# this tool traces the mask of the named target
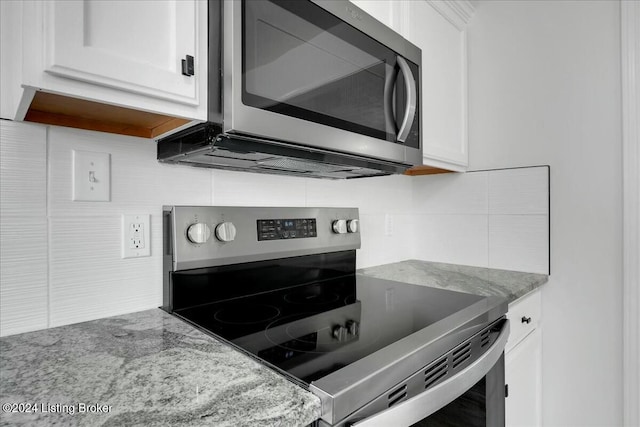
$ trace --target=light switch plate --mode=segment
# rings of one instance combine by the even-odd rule
[[[150,243],[150,214],[139,214],[137,215],[122,215],[122,258],[133,258],[150,256],[151,252]]]
[[[73,166],[72,181],[72,201],[110,201],[110,153],[104,153],[72,150],[72,162]]]

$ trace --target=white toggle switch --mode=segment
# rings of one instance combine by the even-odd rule
[[[106,153],[90,152],[86,151],[72,150],[73,175],[72,182],[72,201],[110,201],[110,154]]]

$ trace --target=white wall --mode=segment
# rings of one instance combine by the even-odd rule
[[[545,426],[613,426],[622,424],[622,385],[621,170],[620,13],[618,1],[484,1],[480,3],[469,29],[469,115],[470,165],[473,170],[548,163],[551,173],[551,279],[543,289],[543,421]]]
[[[411,189],[409,176],[394,176],[352,181],[331,181],[233,172],[159,164],[156,160],[156,143],[151,140],[65,128],[0,120],[0,335],[8,335],[157,307],[162,301],[162,267],[161,210],[163,204],[310,206],[355,206],[360,208],[363,247],[358,254],[358,268],[410,258],[411,228],[396,226],[391,236],[384,233],[384,217],[390,214],[397,225],[410,223]],[[71,150],[111,153],[111,202],[71,202]],[[151,258],[121,259],[121,214],[151,214]]]

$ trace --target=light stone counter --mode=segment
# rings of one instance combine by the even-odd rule
[[[458,265],[415,260],[407,260],[358,270],[358,273],[378,278],[434,287],[486,296],[496,296],[505,297],[510,303],[539,287],[548,281],[548,275]]]
[[[3,405],[0,420],[0,425],[119,426],[123,425],[188,426],[211,425],[222,427],[233,426],[305,426],[320,417],[320,402],[317,397],[248,357],[159,309],[141,312],[40,331],[0,338],[0,401]],[[511,302],[545,283],[549,277],[544,275],[411,260],[363,269],[359,273],[380,278],[482,295],[504,296]],[[32,412],[15,413],[6,411],[13,404],[28,404]]]
[[[0,343],[0,401],[3,405],[0,425],[120,426],[124,425],[187,426],[213,425],[219,427],[230,426],[305,426],[320,417],[320,402],[317,397],[246,356],[159,309],[1,338]],[[6,413],[6,404],[35,404],[36,413]]]

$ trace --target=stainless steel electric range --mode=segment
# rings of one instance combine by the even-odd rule
[[[361,245],[358,209],[349,208],[317,208],[169,206],[164,208],[164,309],[255,358],[318,396],[322,403],[322,414],[318,424],[325,426],[504,426],[504,348],[509,330],[504,300],[367,277],[355,273],[356,251]]]

